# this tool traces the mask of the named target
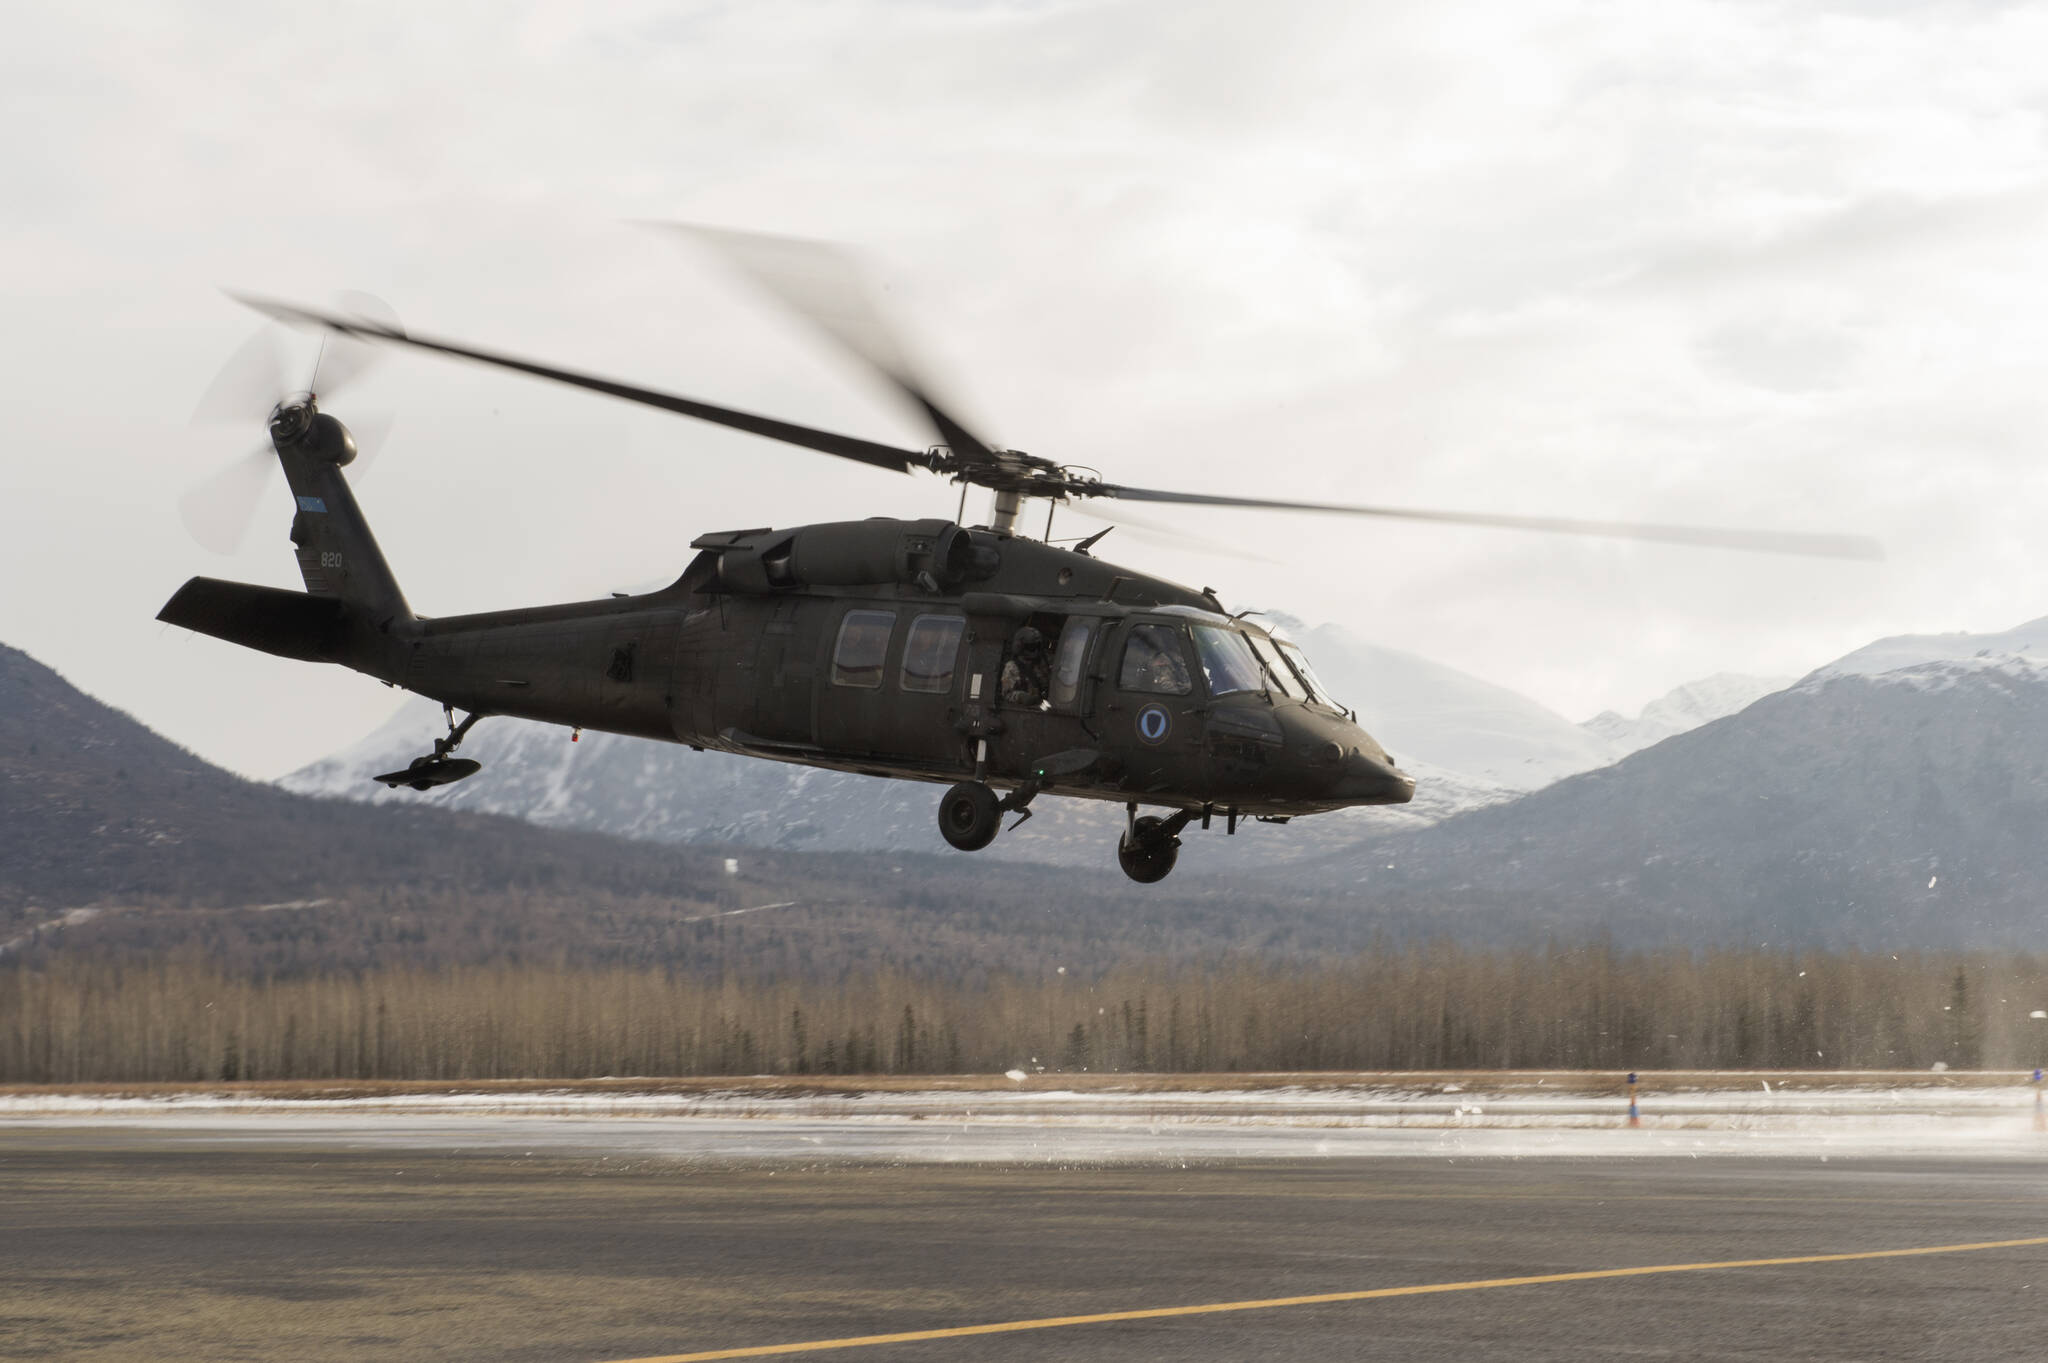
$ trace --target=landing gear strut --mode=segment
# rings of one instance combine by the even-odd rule
[[[435,740],[433,755],[416,758],[405,769],[379,775],[372,779],[395,789],[402,786],[421,791],[462,780],[479,772],[482,764],[473,760],[449,756],[461,743],[473,725],[484,715],[480,712],[473,712],[458,725],[454,722],[452,706],[443,706],[450,732],[447,737]]]
[[[1149,884],[1161,880],[1174,869],[1180,846],[1179,833],[1194,816],[1190,811],[1180,811],[1165,817],[1136,815],[1136,803],[1127,805],[1127,828],[1117,847],[1118,861],[1125,874],[1136,882]]]

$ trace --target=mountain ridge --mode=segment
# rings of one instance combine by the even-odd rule
[[[1799,945],[2029,947],[2039,940],[2048,866],[2048,673],[2030,653],[1997,651],[2031,629],[1990,636],[1909,636],[1879,641],[1729,715],[1507,804],[1464,813],[1426,829],[1366,839],[1347,852],[1285,871],[1289,883],[1348,889],[1395,911],[1426,902],[1450,918],[1516,923],[1520,932],[1607,935],[1626,944],[1678,939]]]

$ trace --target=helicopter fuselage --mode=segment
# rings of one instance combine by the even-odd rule
[[[301,465],[286,457],[301,507],[292,530],[307,594],[195,578],[166,606],[161,619],[281,655],[340,664],[477,716],[504,715],[850,772],[1006,790],[1009,809],[1047,792],[1183,811],[1278,819],[1350,806],[1407,802],[1415,787],[1376,741],[1322,691],[1298,651],[1254,625],[1225,615],[1215,597],[1057,546],[940,521],[871,520],[700,536],[688,571],[659,592],[453,617],[417,617],[405,606],[336,466]],[[1027,628],[1046,642],[1035,663],[1015,649]]]
[[[646,595],[393,624],[378,675],[452,707],[872,775],[942,782],[969,780],[1140,804],[1280,818],[1356,805],[1406,802],[1414,785],[1347,714],[1287,673],[1285,689],[1268,671],[1290,666],[1266,633],[1224,616],[1214,598],[1068,550],[932,521],[875,520],[701,537],[692,566],[673,586]],[[1048,641],[1045,675],[1026,695],[1002,686],[1013,638],[1028,625]],[[1246,640],[1259,673],[1226,677],[1205,664],[1209,641],[1222,632]],[[963,581],[925,547],[950,536],[973,552],[962,561],[981,580]],[[1156,672],[1125,664],[1140,649]]]

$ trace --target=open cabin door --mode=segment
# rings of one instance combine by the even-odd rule
[[[992,744],[994,770],[1013,774],[1045,769],[1057,779],[1094,767],[1103,746],[1095,713],[1102,692],[1096,670],[1111,621],[1085,612],[1037,611],[1025,619],[1007,619],[989,641],[985,656],[979,647],[975,656],[982,660],[984,696],[992,702],[998,735]],[[1046,647],[1041,676],[1032,678],[1028,696],[1003,694],[1004,665],[1015,657],[1017,632],[1027,627],[1040,635]]]

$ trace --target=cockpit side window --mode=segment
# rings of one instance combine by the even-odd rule
[[[1307,659],[1296,646],[1289,642],[1280,641],[1278,645],[1287,662],[1291,665],[1302,683],[1309,691],[1313,699],[1333,708],[1341,709],[1326,687],[1312,669]]]
[[[1191,675],[1179,632],[1174,627],[1160,624],[1136,624],[1131,629],[1125,646],[1120,672],[1120,685],[1124,690],[1159,694],[1186,695],[1192,691]]]
[[[1257,659],[1243,635],[1235,630],[1211,625],[1195,624],[1193,634],[1209,693],[1213,697],[1264,689],[1263,675]]]
[[[1281,657],[1274,641],[1269,637],[1248,633],[1246,637],[1272,685],[1290,698],[1300,701],[1308,700],[1310,695],[1292,669]]]

